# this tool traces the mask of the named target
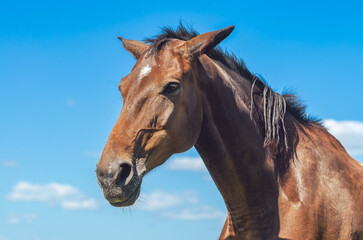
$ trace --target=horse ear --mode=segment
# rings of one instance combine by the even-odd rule
[[[149,45],[143,43],[139,41],[134,40],[130,40],[124,39],[118,36],[117,39],[118,37],[121,41],[125,49],[130,53],[137,59],[138,59],[143,52],[150,47],[149,46]]]
[[[178,47],[179,49],[182,53],[188,60],[192,60],[197,57],[205,53],[206,53],[213,48],[227,37],[228,37],[230,33],[234,30],[234,25],[227,27],[220,30],[210,32],[199,35],[193,38],[179,46]]]

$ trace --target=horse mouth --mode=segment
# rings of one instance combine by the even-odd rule
[[[111,200],[109,200],[109,202],[112,206],[117,207],[125,207],[133,205],[138,198],[140,194],[141,186],[141,184],[138,185],[138,186],[132,194],[125,200],[121,200],[116,198]]]

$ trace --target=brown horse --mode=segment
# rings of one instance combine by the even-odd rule
[[[228,216],[220,239],[363,239],[363,166],[348,155],[343,146],[317,122],[305,116],[304,109],[292,94],[280,95],[271,90],[261,79],[248,71],[243,62],[215,47],[232,32],[234,26],[200,35],[181,26],[175,31],[165,27],[163,34],[144,43],[120,38],[124,46],[137,60],[130,74],[118,84],[125,103],[109,138],[97,167],[97,176],[105,197],[112,206],[131,206],[139,196],[143,176],[154,168],[164,163],[172,154],[183,152],[195,146],[223,197],[228,211]]]

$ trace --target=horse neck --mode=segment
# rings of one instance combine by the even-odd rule
[[[251,121],[249,108],[251,83],[216,63],[205,55],[193,64],[194,79],[200,86],[203,105],[203,122],[199,138],[195,146],[202,158],[224,199],[231,216],[235,231],[243,236],[256,236],[268,238],[276,236],[279,227],[278,206],[278,189],[273,163],[264,147],[264,138],[253,121]]]

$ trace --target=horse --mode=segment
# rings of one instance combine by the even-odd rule
[[[262,77],[250,72],[242,60],[216,46],[234,30],[233,26],[199,35],[193,30],[180,25],[176,30],[166,27],[160,35],[142,42],[119,37],[125,49],[135,57],[137,61],[129,75],[123,78],[118,86],[123,98],[122,110],[111,132],[96,169],[97,179],[105,197],[112,206],[121,207],[132,205],[139,196],[143,177],[153,169],[161,165],[173,154],[183,152],[195,146],[224,200],[228,214],[219,239],[363,239],[363,166],[349,155],[339,141],[324,128],[320,121],[307,116],[305,108],[293,94],[278,94],[269,87]]]

